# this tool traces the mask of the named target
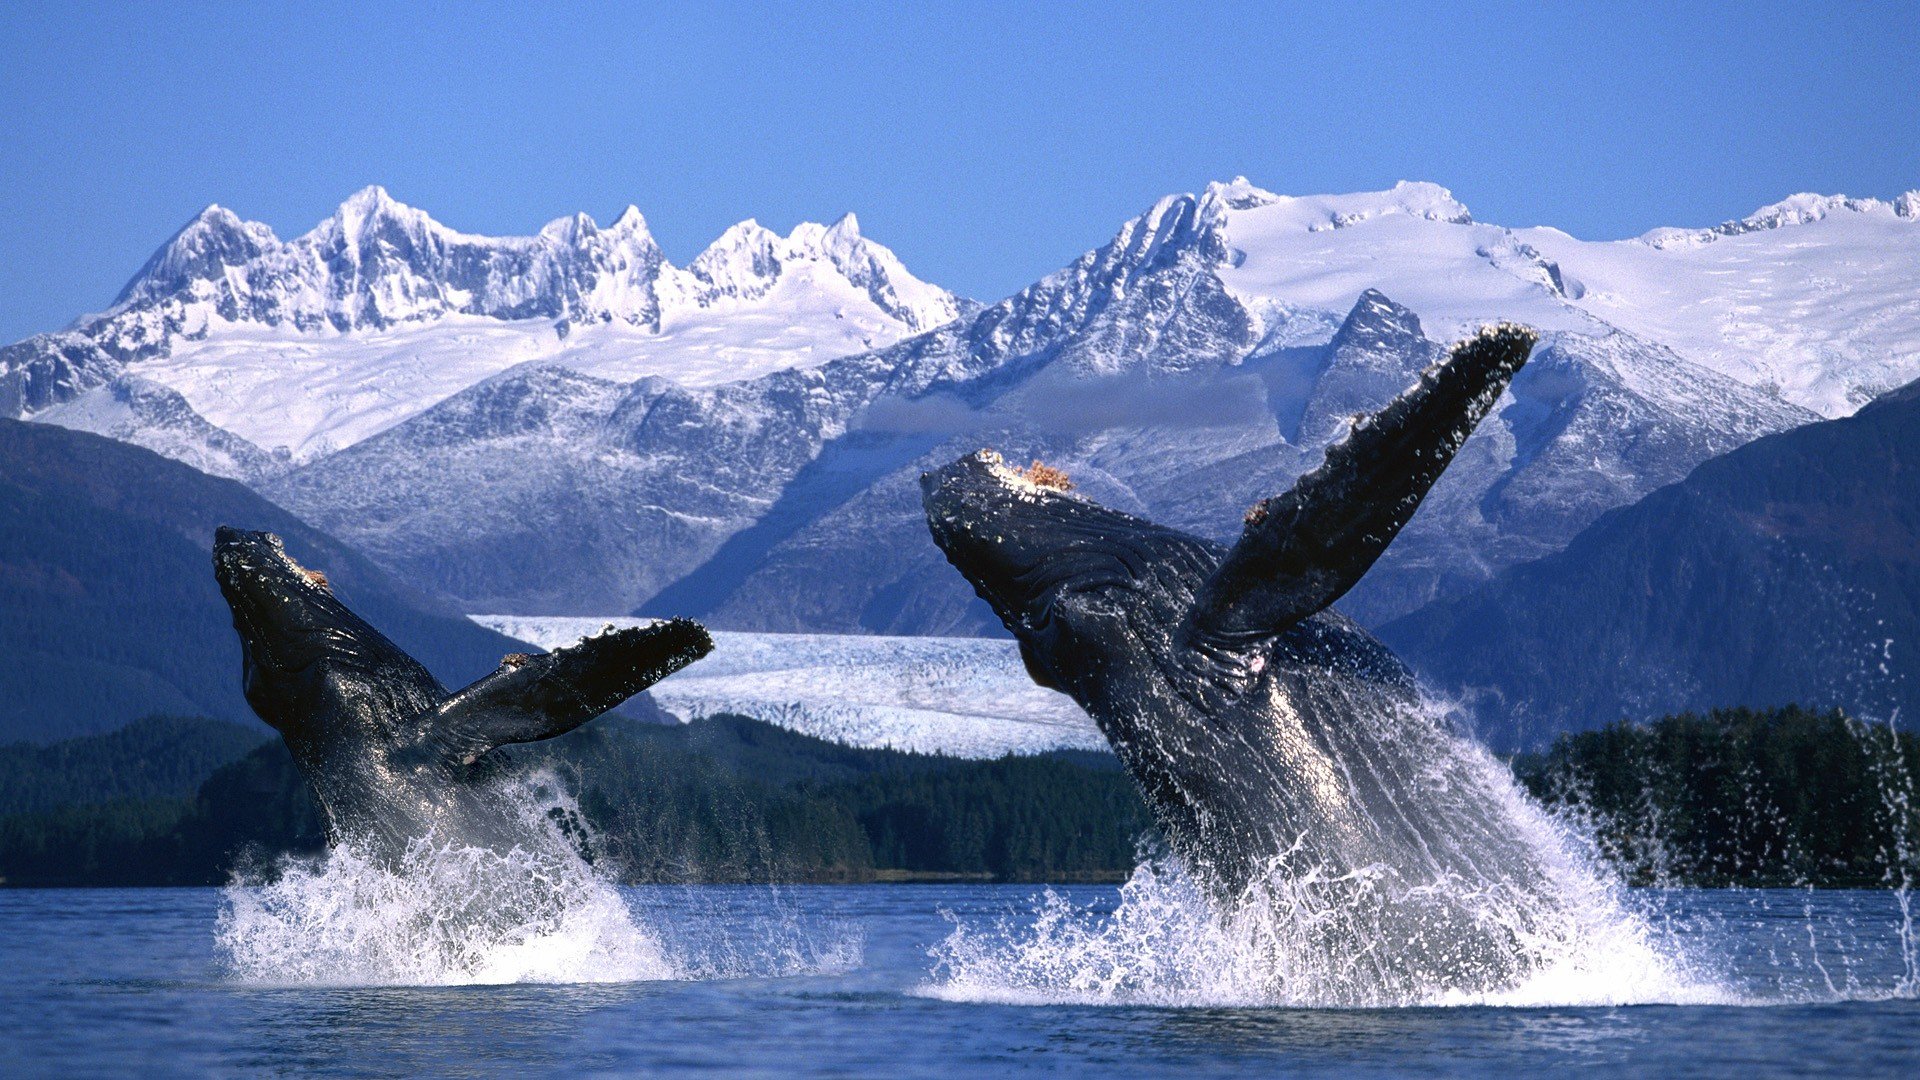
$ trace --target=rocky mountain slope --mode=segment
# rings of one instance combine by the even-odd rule
[[[848,226],[803,227],[786,239],[744,224],[683,270],[666,266],[631,216],[602,231],[576,220],[514,242],[461,237],[366,192],[310,236],[275,247],[247,226],[225,227],[157,262],[121,302],[113,348],[133,352],[151,324],[167,350],[80,394],[58,335],[16,345],[0,363],[0,392],[37,417],[111,432],[238,476],[396,570],[481,610],[528,614],[679,611],[741,629],[954,633],[992,630],[991,621],[924,540],[914,479],[925,466],[985,444],[1066,467],[1087,494],[1213,536],[1231,533],[1246,504],[1288,486],[1355,413],[1375,408],[1411,381],[1447,341],[1484,320],[1520,319],[1547,331],[1541,350],[1410,528],[1347,606],[1376,624],[1558,548],[1593,520],[1753,438],[1837,413],[1920,372],[1920,303],[1906,286],[1920,269],[1920,193],[1889,202],[1802,196],[1717,228],[1605,243],[1480,223],[1444,189],[1424,183],[1346,196],[1286,197],[1237,181],[1161,200],[1100,247],[1008,299],[977,309],[917,281]],[[816,333],[809,351],[689,350],[693,340],[727,340],[752,312],[788,319],[834,289],[856,292],[833,325],[882,318],[871,344]],[[430,265],[425,277],[354,271],[337,259],[317,292],[219,286],[203,267],[311,265],[280,250],[336,251],[350,234],[358,265]],[[299,413],[301,385],[319,385],[320,412],[277,456],[227,418]],[[174,309],[205,314],[203,337],[164,329]],[[530,334],[551,343],[517,353],[500,337]]]
[[[1505,745],[1534,745],[1563,730],[1727,704],[1837,706],[1868,717],[1912,716],[1920,698],[1920,517],[1920,382],[1873,402],[1853,415],[1764,438],[1703,464],[1684,479],[1603,516],[1555,555],[1508,568],[1475,590],[1385,625],[1380,634],[1432,682],[1474,706],[1488,735]]]

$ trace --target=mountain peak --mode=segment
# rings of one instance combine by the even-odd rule
[[[1424,340],[1424,331],[1416,313],[1391,299],[1377,289],[1369,288],[1361,293],[1343,321],[1332,342],[1335,352],[1353,348],[1406,351],[1407,344]]]
[[[171,237],[126,284],[115,300],[115,307],[143,298],[170,293],[186,288],[195,280],[220,277],[227,266],[242,265],[278,243],[268,226],[247,221],[215,202],[204,208]]]
[[[1638,238],[1641,242],[1659,249],[1699,246],[1729,237],[1773,229],[1811,224],[1842,215],[1887,216],[1906,221],[1920,220],[1920,190],[1914,190],[1887,201],[1874,198],[1857,198],[1842,194],[1828,195],[1804,192],[1762,207],[1747,216],[1704,229],[1662,228],[1652,230]]]
[[[209,204],[190,221],[188,228],[197,225],[207,225],[227,227],[234,227],[240,225],[240,220],[236,214],[216,202]]]
[[[644,217],[635,205],[629,204],[606,229],[607,232],[650,234],[650,229]]]
[[[330,225],[349,246],[356,246],[369,227],[390,221],[411,229],[427,229],[436,227],[436,223],[424,212],[397,201],[381,185],[370,185],[355,192],[339,205],[323,227]]]
[[[386,207],[399,205],[382,185],[374,184],[365,186],[348,196],[340,205],[339,210],[363,213],[371,213]]]
[[[575,243],[584,238],[593,236],[601,232],[592,217],[584,212],[577,212],[574,214],[554,219],[542,227],[539,236],[564,243]]]
[[[1211,181],[1204,190],[1202,197],[1203,204],[1225,210],[1246,210],[1270,204],[1279,200],[1281,196],[1258,187],[1252,183],[1243,174],[1227,182]]]

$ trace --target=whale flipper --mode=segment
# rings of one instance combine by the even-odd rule
[[[1454,346],[1447,359],[1424,372],[1419,382],[1376,413],[1357,422],[1346,439],[1328,448],[1324,462],[1283,494],[1260,502],[1247,514],[1243,535],[1201,589],[1184,631],[1193,644],[1238,645],[1278,634],[1333,603],[1353,586],[1386,549],[1529,355],[1538,335],[1526,327],[1500,323]]]
[[[606,712],[647,687],[709,653],[714,645],[702,625],[686,619],[675,619],[645,627],[621,629],[594,636],[566,648],[504,662],[502,668],[451,695],[434,712],[429,722],[436,740],[448,755],[468,764],[497,746],[555,738]]]

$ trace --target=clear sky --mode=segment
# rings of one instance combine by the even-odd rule
[[[1240,175],[1285,193],[1366,190],[1418,178],[1449,186],[1481,221],[1555,225],[1590,239],[1634,235],[1658,225],[1710,225],[1801,190],[1887,197],[1920,185],[1920,22],[1913,0],[1886,4],[1497,3],[1463,15],[1448,5],[1061,4],[841,6],[817,2],[747,8],[703,4],[531,5],[238,5],[13,3],[0,5],[0,341],[10,341],[104,306],[155,247],[209,201],[297,236],[369,182],[467,232],[522,233],[581,208],[605,221],[630,201],[642,209],[671,258],[684,262],[731,222],[750,216],[779,229],[856,210],[868,235],[896,249],[915,273],[966,294],[992,300],[1069,261],[1161,195]]]

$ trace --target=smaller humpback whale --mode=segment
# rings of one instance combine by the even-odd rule
[[[213,565],[242,644],[244,693],[255,712],[281,735],[324,811],[332,841],[358,844],[384,858],[393,858],[415,839],[508,850],[525,832],[512,806],[485,783],[497,770],[492,752],[503,745],[550,739],[572,730],[711,651],[711,639],[700,624],[682,619],[603,634],[544,655],[509,654],[498,670],[451,695],[423,666],[335,598],[324,576],[293,561],[276,535],[223,527],[216,532]]]
[[[1327,610],[1381,555],[1531,352],[1535,332],[1503,323],[1456,345],[1401,396],[1354,427],[1291,491],[1254,504],[1232,549],[1071,496],[1058,470],[1016,470],[985,450],[922,476],[923,503],[933,538],[1015,637],[1031,677],[1074,698],[1094,720],[1133,777],[1181,863],[1233,912],[1255,902],[1316,909],[1302,932],[1319,936],[1319,954],[1376,970],[1369,987],[1500,982],[1515,975],[1507,929],[1486,926],[1485,892],[1537,888],[1546,858],[1520,837],[1486,764],[1422,708],[1411,676],[1386,648],[1350,620]],[[1400,897],[1364,916],[1353,897],[1369,888]],[[1301,888],[1323,890],[1317,901],[1303,901]]]

